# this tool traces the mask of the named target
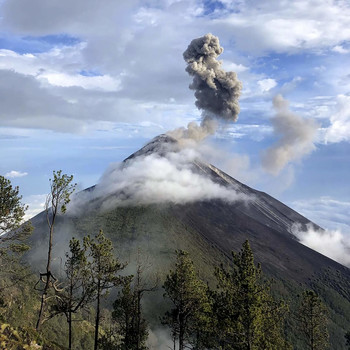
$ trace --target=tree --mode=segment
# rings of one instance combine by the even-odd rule
[[[19,195],[19,186],[12,187],[11,181],[0,175],[0,259],[11,252],[16,253],[20,253],[29,249],[29,247],[22,242],[32,233],[32,227],[30,222],[20,228],[25,214],[27,207],[21,203],[22,196]]]
[[[123,286],[122,291],[118,293],[118,297],[113,305],[113,320],[117,322],[122,338],[122,347],[126,350],[142,350],[146,349],[146,342],[148,334],[148,329],[146,321],[143,316],[142,307],[142,299],[145,293],[156,291],[158,284],[158,276],[153,276],[145,275],[148,269],[152,266],[144,255],[143,257],[139,248],[137,256],[136,276],[128,276]]]
[[[27,207],[21,203],[22,196],[19,195],[19,190],[18,186],[12,188],[11,181],[0,175],[0,238],[3,233],[17,229],[20,225],[23,219]]]
[[[206,285],[197,277],[193,263],[189,257],[188,253],[184,251],[176,251],[177,258],[175,266],[175,270],[170,272],[167,276],[163,287],[165,291],[164,296],[170,299],[174,305],[174,308],[167,312],[163,319],[163,323],[168,325],[171,329],[174,341],[174,350],[176,345],[176,340],[178,340],[179,350],[184,350],[187,343],[194,344],[196,349],[196,342],[192,337],[199,331],[206,314],[210,313],[210,305],[206,291]]]
[[[281,335],[281,326],[286,307],[283,303],[278,303],[274,302],[269,292],[269,285],[261,281],[261,265],[255,266],[253,253],[247,240],[238,254],[232,253],[233,261],[233,267],[227,271],[222,264],[215,272],[218,283],[218,290],[214,295],[214,309],[216,310],[217,330],[217,336],[219,339],[219,345],[226,349],[244,350],[279,349],[287,349],[288,345],[284,341]]]
[[[91,271],[89,276],[94,292],[94,297],[96,301],[95,333],[94,350],[97,350],[99,341],[100,307],[101,298],[107,295],[109,289],[115,286],[121,285],[125,279],[125,277],[120,276],[119,273],[126,265],[119,262],[118,258],[114,258],[112,241],[106,238],[102,230],[100,230],[99,234],[93,239],[88,236],[84,238],[84,246],[88,253],[89,260],[88,261],[88,271]]]
[[[145,335],[147,339],[147,327],[143,319],[138,324],[137,319],[137,296],[133,289],[131,285],[132,280],[132,276],[129,276],[125,282],[121,292],[118,293],[118,297],[115,301],[113,305],[113,311],[112,316],[113,320],[117,323],[118,327],[119,334],[121,335],[121,349],[126,350],[135,350],[137,347],[137,338],[140,339],[143,344],[144,336]],[[142,332],[142,336],[139,335],[138,332]]]
[[[350,350],[350,331],[347,331],[344,336],[345,338],[347,349]]]
[[[45,206],[47,223],[49,230],[49,239],[47,265],[45,273],[40,273],[40,279],[38,283],[41,282],[45,285],[42,290],[41,303],[36,328],[38,331],[44,321],[44,316],[48,293],[51,286],[57,292],[57,278],[52,273],[51,268],[52,256],[53,238],[55,225],[57,217],[60,211],[63,215],[66,211],[67,205],[70,201],[70,195],[75,191],[76,184],[72,184],[73,175],[62,174],[61,170],[57,171],[53,171],[53,179],[50,179],[50,192],[47,196]]]
[[[85,306],[89,303],[92,295],[92,290],[89,281],[89,273],[87,269],[87,261],[84,247],[81,247],[79,240],[72,238],[69,245],[71,252],[66,254],[67,259],[65,265],[66,283],[66,287],[56,292],[56,304],[53,305],[51,312],[52,317],[59,314],[64,314],[67,320],[69,332],[68,331],[69,349],[72,349],[72,328],[73,314]]]
[[[325,306],[317,294],[312,290],[305,290],[302,294],[296,315],[299,333],[307,349],[312,350],[320,350],[327,349],[329,346],[328,319],[328,312]]]
[[[25,268],[19,269],[18,260],[22,253],[28,250],[29,248],[25,241],[32,232],[32,226],[30,222],[23,224],[22,223],[27,206],[23,205],[21,202],[22,196],[19,195],[19,188],[17,187],[12,188],[11,181],[0,175],[0,269],[1,273],[10,278],[2,278],[3,281],[11,279],[10,285],[17,282],[26,276]],[[0,291],[8,287],[10,284],[6,283],[0,286]]]
[[[158,276],[154,276],[151,278],[147,275],[145,279],[145,274],[152,266],[149,261],[147,257],[142,257],[141,251],[142,250],[138,249],[137,260],[137,265],[136,274],[134,282],[134,290],[133,292],[135,300],[136,312],[135,323],[136,327],[135,340],[136,350],[141,350],[145,349],[145,342],[147,338],[148,334],[147,325],[145,320],[142,314],[142,299],[145,293],[153,292],[157,289],[159,281]]]

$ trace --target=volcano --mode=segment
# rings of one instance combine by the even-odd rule
[[[332,349],[344,349],[343,335],[350,322],[350,270],[346,267],[301,244],[291,229],[296,224],[303,228],[310,224],[321,230],[319,226],[267,194],[249,187],[236,180],[214,166],[194,157],[186,166],[192,173],[236,194],[236,200],[216,198],[183,202],[165,201],[159,203],[155,200],[144,203],[140,201],[133,203],[134,198],[127,190],[119,189],[114,192],[100,190],[99,184],[78,193],[73,200],[73,209],[68,208],[66,216],[60,216],[56,226],[54,256],[63,257],[68,248],[69,239],[73,236],[81,238],[87,234],[95,235],[101,228],[113,242],[117,253],[122,259],[131,261],[140,247],[145,255],[151,256],[153,269],[164,276],[172,265],[175,249],[183,249],[189,252],[201,276],[210,283],[214,283],[213,270],[219,263],[229,264],[232,251],[239,251],[244,241],[249,239],[256,261],[260,263],[266,276],[274,278],[276,282],[276,294],[287,296],[292,300],[303,288],[312,288],[318,292],[330,309],[331,322],[330,327]],[[139,160],[151,156],[161,159],[168,156],[169,152],[176,153],[182,149],[176,140],[166,135],[160,135],[145,146],[124,160],[119,167],[119,171],[123,172]],[[45,212],[31,219],[35,229],[31,239],[33,247],[27,257],[33,267],[43,266],[47,244],[47,230]],[[158,191],[162,191],[161,184]]]

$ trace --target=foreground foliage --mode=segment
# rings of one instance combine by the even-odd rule
[[[329,348],[329,335],[327,326],[328,324],[328,312],[325,306],[317,294],[313,290],[308,290],[303,292],[296,315],[298,323],[299,333],[305,345],[305,349],[314,350],[323,350]]]
[[[261,265],[255,266],[253,254],[248,241],[243,244],[241,252],[237,254],[232,253],[233,259],[233,267],[228,269],[222,265],[216,269],[216,275],[218,282],[218,291],[214,292],[214,305],[216,312],[214,316],[216,318],[218,345],[226,349],[244,350],[279,349],[287,349],[290,347],[283,338],[283,321],[288,309],[285,303],[274,301],[270,293],[270,287],[262,278]]]

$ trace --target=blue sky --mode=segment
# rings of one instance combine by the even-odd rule
[[[55,168],[74,175],[81,189],[96,183],[110,163],[120,161],[157,135],[199,119],[201,113],[195,108],[193,92],[187,88],[191,80],[186,71],[182,54],[192,39],[210,32],[219,37],[224,50],[220,58],[225,69],[235,71],[244,85],[240,100],[241,112],[237,122],[222,129],[205,143],[221,151],[208,153],[208,160],[248,185],[271,194],[323,226],[349,234],[350,198],[350,95],[350,6],[347,1],[319,0],[273,1],[221,1],[131,0],[125,1],[61,0],[24,2],[19,0],[0,1],[0,142],[1,156],[0,173],[9,177],[14,184],[19,186],[25,202],[30,205],[28,216],[40,211],[49,184],[48,179]],[[289,103],[289,110],[304,121],[313,120],[319,125],[311,142],[311,149],[288,163],[276,174],[267,173],[261,165],[261,155],[281,137],[274,130],[271,120],[274,116],[273,99],[280,93]]]

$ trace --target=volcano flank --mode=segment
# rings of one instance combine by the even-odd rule
[[[164,277],[171,266],[175,249],[183,249],[189,252],[202,278],[214,283],[213,274],[214,268],[218,263],[230,264],[232,251],[239,251],[245,239],[249,239],[256,261],[261,264],[264,274],[276,281],[274,289],[277,295],[286,295],[293,301],[296,295],[304,288],[313,288],[324,300],[330,309],[330,327],[331,339],[342,339],[345,326],[350,323],[350,269],[301,244],[291,229],[296,224],[305,229],[308,224],[320,230],[319,226],[267,194],[251,188],[236,180],[214,166],[194,157],[176,163],[174,168],[182,174],[190,173],[203,182],[203,186],[213,188],[213,194],[204,198],[187,196],[195,184],[187,181],[185,189],[176,187],[177,194],[168,201],[166,195],[158,197],[158,192],[162,194],[167,193],[167,175],[158,174],[149,184],[153,186],[158,178],[158,187],[152,188],[152,192],[148,192],[142,186],[144,179],[140,173],[148,161],[172,161],[182,149],[179,143],[170,136],[160,135],[138,151],[128,157],[115,169],[109,170],[99,184],[76,194],[65,216],[60,216],[56,226],[54,255],[64,257],[64,252],[68,250],[68,243],[72,236],[81,238],[88,234],[95,235],[100,228],[112,240],[118,255],[125,260],[132,260],[139,248],[152,258],[153,269]],[[33,248],[26,257],[34,267],[43,266],[47,241],[46,216],[44,212],[31,219],[35,229],[31,239]],[[342,341],[333,340],[332,349],[343,349]],[[133,179],[128,172],[133,167],[139,171]],[[119,186],[110,186],[110,181],[116,181]],[[131,187],[134,180],[138,193]],[[161,305],[163,301],[159,298],[155,303]],[[146,175],[150,173],[151,169],[145,169]]]

